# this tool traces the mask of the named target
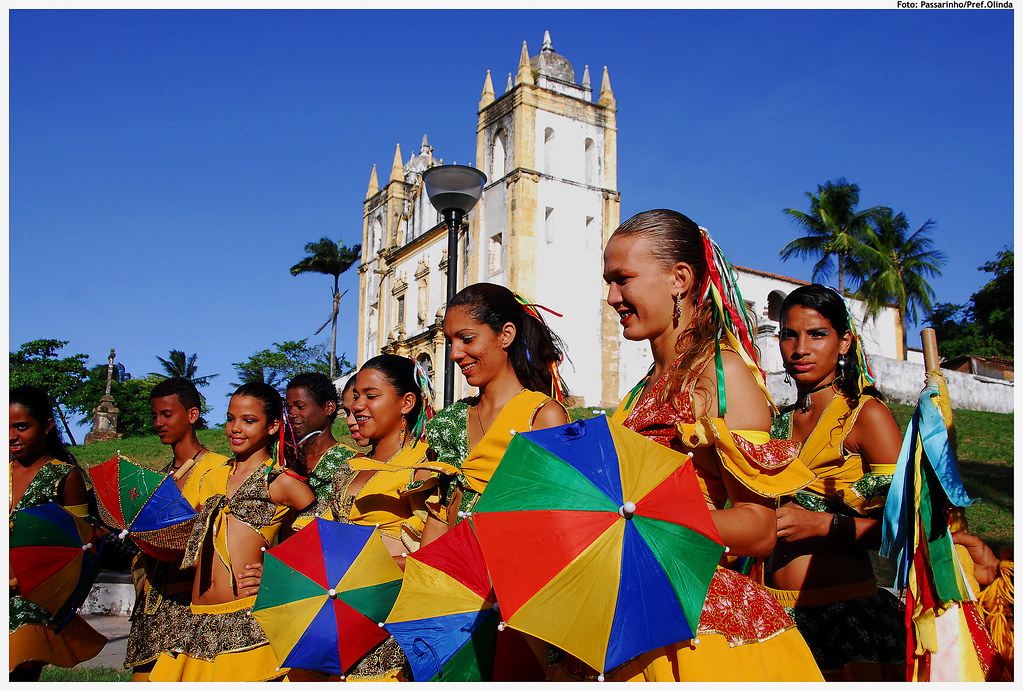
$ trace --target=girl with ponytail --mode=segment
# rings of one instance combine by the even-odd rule
[[[480,283],[468,286],[454,296],[445,313],[444,332],[452,345],[450,358],[477,393],[444,409],[425,427],[430,449],[427,462],[420,467],[431,472],[439,492],[429,504],[430,512],[423,538],[424,546],[462,520],[470,512],[486,486],[514,433],[563,425],[570,421],[562,401],[567,394],[558,369],[564,353],[563,345],[534,306],[501,285]]]
[[[611,236],[605,248],[603,277],[608,285],[608,305],[618,314],[625,339],[649,342],[653,361],[650,371],[621,404],[612,419],[664,446],[679,451],[679,465],[691,462],[731,565],[736,557],[768,556],[775,543],[775,498],[808,484],[815,476],[795,461],[796,445],[769,438],[772,406],[752,338],[755,320],[747,313],[730,265],[707,231],[679,212],[661,209],[641,213],[624,222]],[[713,578],[694,639],[644,653],[607,676],[616,680],[693,681],[761,681],[822,680],[809,650],[785,613],[763,586],[732,569],[719,567]],[[550,676],[571,679],[597,677],[595,672],[568,655]]]

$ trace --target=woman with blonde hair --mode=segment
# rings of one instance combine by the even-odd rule
[[[745,310],[728,263],[707,232],[681,213],[663,209],[643,212],[627,220],[612,235],[604,250],[604,278],[609,287],[607,302],[617,313],[626,339],[650,343],[654,365],[622,403],[612,418],[646,437],[680,452],[680,463],[692,462],[716,527],[731,558],[768,556],[775,543],[774,498],[808,484],[815,476],[795,460],[795,444],[769,439],[772,406],[751,338],[753,322]],[[811,654],[791,620],[763,587],[731,569],[719,567],[712,581],[694,638],[642,654],[606,675],[613,680],[694,681],[821,681]],[[562,679],[595,678],[597,673],[568,656],[553,672]]]

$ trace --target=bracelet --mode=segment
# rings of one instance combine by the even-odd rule
[[[837,534],[839,527],[839,514],[832,514],[832,518],[829,529],[828,534],[829,537],[833,537]]]

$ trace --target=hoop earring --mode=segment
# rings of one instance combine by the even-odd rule
[[[673,294],[674,306],[673,317],[676,322],[680,321],[682,314],[681,304],[682,302],[682,294],[677,292]]]

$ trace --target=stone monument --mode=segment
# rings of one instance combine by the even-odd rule
[[[84,441],[85,445],[96,442],[118,439],[122,436],[116,431],[118,410],[111,395],[111,385],[115,354],[113,347],[109,354],[107,378],[104,396],[100,398],[100,403],[94,410],[92,431],[86,434]]]

